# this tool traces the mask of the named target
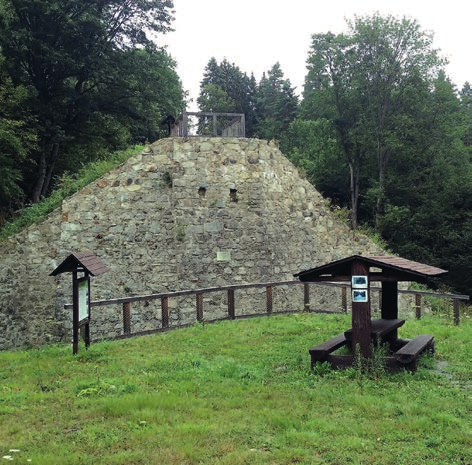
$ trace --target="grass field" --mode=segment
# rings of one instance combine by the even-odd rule
[[[416,374],[407,373],[362,375],[357,370],[331,371],[322,366],[311,372],[308,348],[349,327],[349,315],[299,314],[223,322],[121,341],[96,343],[87,352],[82,346],[78,355],[72,357],[70,346],[57,346],[21,352],[0,352],[0,462],[43,464],[338,464],[414,465],[419,464],[472,464],[472,325],[468,319],[458,327],[438,317],[426,317],[419,321],[408,321],[400,330],[400,337],[408,338],[424,332],[436,335],[436,358],[425,358]]]

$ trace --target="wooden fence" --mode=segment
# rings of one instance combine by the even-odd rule
[[[121,335],[116,336],[116,338],[124,338],[136,335],[149,334],[174,328],[186,326],[181,324],[172,326],[170,322],[169,301],[176,298],[194,296],[195,300],[195,320],[199,322],[208,322],[229,319],[247,318],[256,316],[286,313],[300,313],[300,304],[297,310],[274,311],[273,292],[275,288],[282,286],[303,286],[303,311],[308,312],[336,313],[313,309],[310,302],[310,287],[321,286],[327,286],[341,288],[341,304],[338,308],[346,314],[348,310],[348,285],[336,283],[302,283],[298,281],[284,281],[277,282],[235,285],[192,290],[118,298],[114,299],[92,301],[89,306],[94,307],[117,305],[122,305],[122,314],[123,330]],[[131,307],[133,303],[154,301],[160,299],[161,309],[161,326],[151,330],[133,332],[132,326]],[[238,314],[236,302],[236,293],[246,290],[265,288],[265,309],[249,314]],[[453,318],[455,326],[460,324],[460,301],[469,299],[468,295],[442,294],[423,291],[399,290],[398,293],[415,295],[415,314],[417,319],[421,318],[423,297],[430,296],[443,299],[453,299]],[[204,303],[204,297],[207,293],[227,293],[227,315],[223,318],[209,320],[205,318]],[[377,287],[371,287],[371,291],[378,291],[379,303],[381,309],[381,289]],[[72,304],[66,304],[65,309],[72,309]]]
[[[201,112],[185,112],[182,116],[171,125],[170,132],[170,137],[212,136],[210,137],[228,137],[245,138],[245,115],[241,113]]]

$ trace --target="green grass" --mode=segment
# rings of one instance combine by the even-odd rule
[[[60,206],[63,200],[102,176],[112,169],[118,166],[130,158],[143,150],[144,146],[135,146],[127,150],[111,153],[104,158],[89,163],[83,166],[76,175],[72,175],[65,173],[57,182],[57,187],[49,197],[42,199],[38,204],[31,204],[20,210],[15,218],[11,221],[4,224],[0,231],[0,241],[4,240],[42,219],[47,215]]]
[[[0,456],[13,456],[12,463],[53,464],[328,464],[396,465],[472,463],[472,366],[471,362],[472,326],[469,319],[456,328],[442,318],[426,317],[419,321],[408,321],[400,330],[400,337],[412,337],[421,333],[435,334],[437,353],[434,360],[426,357],[417,373],[385,374],[375,378],[361,375],[353,369],[342,371],[322,370],[320,375],[310,371],[308,349],[350,325],[348,315],[325,315],[299,314],[201,325],[146,337],[95,344],[87,351],[81,346],[78,356],[71,356],[71,346],[54,346],[32,351],[0,353]]]

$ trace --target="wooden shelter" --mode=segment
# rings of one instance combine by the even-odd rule
[[[329,355],[340,347],[347,344],[354,349],[358,348],[362,356],[367,358],[371,356],[371,348],[380,338],[382,342],[388,342],[391,348],[395,353],[393,359],[399,363],[410,364],[412,368],[416,366],[416,358],[419,353],[428,348],[434,351],[434,340],[433,336],[415,338],[412,342],[398,339],[397,330],[405,321],[398,318],[398,282],[416,282],[425,283],[432,278],[444,275],[447,271],[399,257],[389,256],[373,256],[369,257],[354,255],[324,265],[299,272],[293,275],[303,282],[347,282],[351,284],[352,298],[352,327],[340,335],[310,350],[312,365],[318,361],[330,361],[334,365],[344,365],[352,363],[352,357],[333,356]],[[370,289],[372,281],[381,283],[381,319],[371,320],[371,306]],[[397,356],[399,349],[404,349]]]
[[[101,261],[96,255],[89,251],[70,254],[54,271],[50,273],[50,276],[55,276],[67,272],[71,272],[73,279],[72,283],[73,287],[73,354],[78,354],[79,332],[79,328],[83,326],[86,347],[90,346],[90,276],[97,276],[109,271],[108,267],[104,264]],[[77,275],[83,273],[81,277]]]

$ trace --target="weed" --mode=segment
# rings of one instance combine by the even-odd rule
[[[361,385],[365,379],[377,380],[383,377],[386,373],[385,358],[389,352],[388,346],[377,343],[377,346],[371,345],[370,350],[371,356],[367,358],[362,356],[359,349],[359,345],[356,345],[354,359],[354,368],[357,372],[358,376],[357,379]]]
[[[324,362],[322,363],[318,361],[313,368],[314,375],[315,374],[319,376],[323,376],[328,374],[332,372],[332,368],[330,364],[328,362]]]
[[[186,228],[185,226],[181,224],[177,224],[175,227],[175,234],[176,240],[181,242],[184,241],[186,234]]]

